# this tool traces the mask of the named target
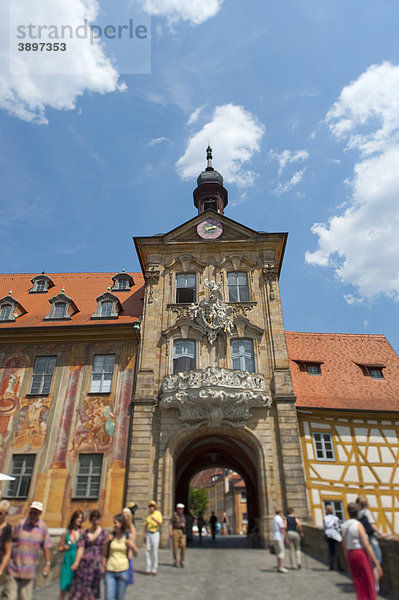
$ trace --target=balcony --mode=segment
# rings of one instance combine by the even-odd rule
[[[252,373],[245,371],[221,368],[211,365],[204,369],[187,371],[165,376],[162,386],[159,405],[165,409],[174,408],[178,409],[180,418],[189,429],[194,429],[204,425],[210,427],[217,427],[223,424],[228,424],[234,427],[245,427],[251,415],[251,408],[270,408],[272,400],[266,393],[266,386],[264,376],[259,373]]]

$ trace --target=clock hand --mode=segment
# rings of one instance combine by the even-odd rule
[[[207,226],[205,229],[205,231],[210,231],[217,228],[214,224],[213,226]]]

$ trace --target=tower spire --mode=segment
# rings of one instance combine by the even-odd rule
[[[212,149],[208,142],[208,146],[206,150],[207,164],[206,172],[207,171],[212,171],[214,170],[212,164]]]
[[[214,169],[212,163],[213,155],[211,146],[208,141],[208,146],[206,150],[207,165],[204,171],[201,172],[197,179],[197,188],[193,191],[194,203],[198,210],[198,214],[211,210],[220,214],[224,214],[224,209],[228,202],[228,192],[223,186],[223,177],[218,171]]]

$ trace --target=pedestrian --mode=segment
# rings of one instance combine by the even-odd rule
[[[158,571],[158,553],[160,538],[160,529],[163,520],[161,512],[157,508],[157,503],[153,500],[148,504],[149,513],[146,517],[144,527],[143,540],[146,546],[146,574],[156,576]]]
[[[84,531],[78,545],[76,558],[71,567],[75,574],[70,590],[71,596],[77,600],[94,600],[100,598],[100,587],[102,564],[102,555],[103,547],[107,537],[106,533],[100,524],[101,515],[99,511],[95,509],[90,512],[89,520],[91,526]]]
[[[274,547],[277,559],[277,568],[278,572],[286,574],[289,571],[284,567],[285,547],[285,543],[288,547],[289,541],[286,530],[286,524],[283,518],[283,513],[282,509],[278,509],[274,518],[273,519],[272,530],[273,528],[273,535]]]
[[[303,538],[303,529],[300,520],[296,517],[292,508],[288,508],[288,515],[286,520],[286,524],[287,536],[289,541],[290,555],[290,564],[291,568],[296,569],[301,569],[301,538]]]
[[[186,537],[187,543],[191,542],[193,538],[193,534],[192,530],[194,522],[194,517],[193,513],[191,509],[189,509],[186,515]]]
[[[132,538],[132,534],[130,529],[127,525],[126,518],[122,512],[114,517],[113,524],[113,532],[108,536],[107,541],[104,547],[102,573],[105,574],[105,600],[123,600],[129,583],[133,583],[130,576],[130,562],[134,551],[137,555],[137,550]]]
[[[375,582],[372,569],[372,563],[378,572],[379,580],[382,576],[382,568],[368,539],[364,526],[357,519],[360,506],[356,503],[348,503],[347,510],[350,517],[342,526],[343,547],[355,587],[358,600],[376,600],[377,596]]]
[[[133,501],[129,503],[128,502],[127,507],[131,512],[132,522],[134,526],[135,524],[135,513],[138,507],[138,505]]]
[[[210,521],[212,538],[214,541],[216,536],[216,532],[217,526],[216,528],[217,522],[217,518],[214,512],[213,510],[210,519]]]
[[[6,520],[10,507],[10,503],[6,500],[2,500],[0,503],[0,577],[5,570],[9,562],[11,554],[12,544],[11,546],[12,527]]]
[[[342,541],[342,537],[340,531],[340,527],[341,523],[339,518],[333,514],[333,509],[329,503],[326,507],[326,514],[323,520],[324,535],[328,544],[329,560],[329,569],[334,570],[336,562],[337,566],[337,570],[341,572],[343,569],[339,558],[340,548],[340,544]]]
[[[58,552],[63,552],[64,554],[60,577],[60,600],[64,600],[65,596],[69,592],[75,573],[71,568],[72,564],[75,562],[77,551],[77,545],[81,538],[81,528],[84,518],[83,512],[80,510],[76,510],[72,515],[69,523],[66,529],[62,535],[60,541],[58,548]]]
[[[180,547],[180,567],[183,568],[184,566],[186,543],[186,519],[184,513],[185,506],[181,503],[177,503],[176,508],[169,526],[169,534],[173,541],[173,566],[178,567],[178,551]]]
[[[382,554],[378,539],[379,537],[384,538],[388,537],[390,535],[381,532],[376,525],[374,517],[368,507],[367,499],[363,496],[359,496],[355,502],[359,505],[358,520],[363,524],[369,539],[369,541],[380,564],[382,564]],[[378,569],[373,570],[376,586],[376,590],[379,591],[379,584]]]
[[[8,566],[8,573],[6,578],[2,596],[3,600],[31,600],[33,593],[34,581],[42,550],[44,554],[46,562],[42,573],[45,578],[50,574],[50,552],[51,542],[46,524],[41,518],[43,510],[43,504],[37,501],[33,501],[30,506],[29,515],[26,519],[21,519],[12,531],[12,546],[11,557]]]
[[[137,536],[136,529],[133,523],[132,513],[129,507],[124,507],[122,511],[123,516],[125,520],[126,530],[129,533],[132,544],[132,552],[134,556],[137,556],[138,552],[136,544],[136,540]],[[129,557],[129,584],[134,584],[134,574],[133,559],[131,555]]]
[[[227,536],[228,534],[229,520],[227,516],[226,512],[223,512],[222,521],[222,534],[223,536]]]
[[[205,520],[204,520],[202,512],[201,511],[198,513],[197,522],[198,532],[199,538],[199,542],[202,543],[202,534],[203,528],[205,524]]]

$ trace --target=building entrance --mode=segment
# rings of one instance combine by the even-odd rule
[[[239,473],[245,483],[246,490],[247,512],[246,518],[249,529],[253,529],[255,523],[263,513],[259,490],[260,483],[258,479],[259,468],[258,463],[259,458],[255,450],[250,447],[243,440],[228,433],[221,433],[217,435],[203,435],[182,445],[176,457],[175,464],[175,502],[182,502],[189,507],[189,485],[194,475],[205,469],[223,467]],[[218,517],[223,517],[221,513]]]

